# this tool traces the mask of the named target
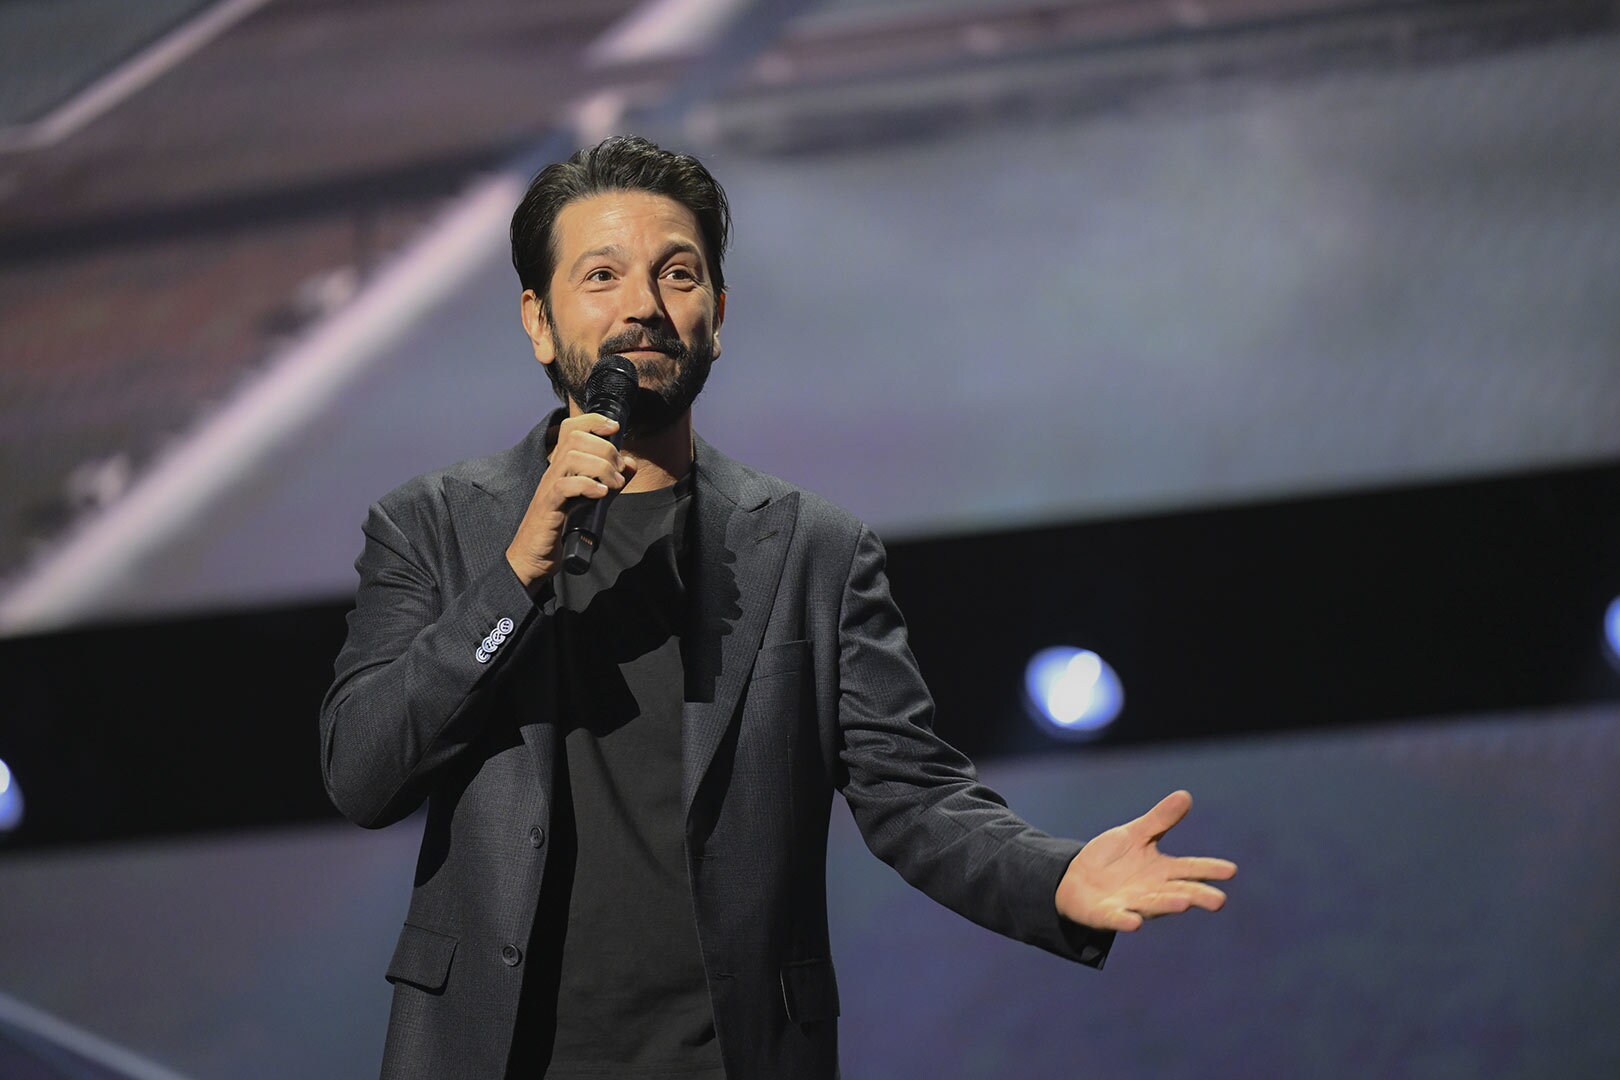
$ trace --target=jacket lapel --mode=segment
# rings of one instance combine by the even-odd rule
[[[751,671],[769,617],[796,521],[799,494],[792,492],[773,498],[769,484],[756,473],[695,438],[695,482],[688,591],[693,606],[685,658],[686,683],[682,736],[682,806],[688,814],[699,785],[725,735]],[[548,419],[510,450],[479,462],[463,482],[447,478],[445,490],[463,563],[471,577],[479,574],[504,553],[546,468],[545,436]],[[556,727],[552,723],[522,723],[521,734],[533,753],[541,777],[549,776],[556,756]],[[554,664],[555,653],[532,661]]]
[[[548,421],[542,421],[520,442],[501,453],[467,463],[464,480],[453,475],[445,477],[444,490],[463,563],[471,580],[481,574],[497,558],[502,558],[523,517],[547,466],[545,435]]]
[[[772,499],[765,483],[755,474],[696,438],[696,480],[689,594],[693,600],[686,647],[686,698],[683,710],[682,807],[688,815],[698,788],[728,728],[748,677],[771,611],[796,520],[798,497],[796,492]]]

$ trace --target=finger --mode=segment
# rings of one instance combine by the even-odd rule
[[[1163,798],[1154,808],[1130,823],[1129,828],[1135,837],[1140,840],[1157,839],[1185,817],[1192,804],[1191,794],[1184,790],[1178,790]]]
[[[598,499],[605,497],[611,490],[608,485],[589,476],[571,475],[560,481],[556,489],[560,505],[575,497]]]
[[[1236,864],[1224,859],[1205,857],[1177,857],[1172,859],[1169,876],[1174,879],[1187,880],[1227,880],[1235,876],[1237,869]]]
[[[1132,932],[1139,929],[1143,925],[1144,919],[1142,915],[1128,909],[1120,908],[1109,913],[1099,921],[1101,925],[1097,928],[1107,930],[1126,932]]]
[[[1222,890],[1201,882],[1179,881],[1167,883],[1161,892],[1183,896],[1188,900],[1191,906],[1212,912],[1220,910],[1225,904],[1227,897]]]
[[[586,450],[572,450],[561,459],[562,476],[589,476],[613,488],[622,487],[625,482],[625,476],[619,471],[613,458],[599,456]],[[608,449],[612,452],[610,444],[604,444]]]
[[[613,462],[617,466],[622,453],[607,439],[588,431],[578,430],[566,438],[560,438],[558,443],[552,454],[553,460],[564,459],[575,453],[584,453]]]
[[[1130,902],[1129,909],[1146,918],[1152,918],[1185,912],[1193,905],[1192,898],[1178,888],[1166,887],[1139,895]]]
[[[559,440],[563,437],[578,431],[596,435],[609,435],[618,430],[619,426],[618,422],[599,413],[585,413],[565,419],[559,427]]]

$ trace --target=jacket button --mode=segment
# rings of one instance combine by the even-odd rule
[[[544,832],[540,827],[536,826],[530,829],[528,835],[529,841],[533,847],[537,848],[541,847],[544,841]]]
[[[515,945],[509,944],[505,944],[501,949],[500,953],[502,961],[509,967],[515,967],[521,962],[522,956],[521,952]]]

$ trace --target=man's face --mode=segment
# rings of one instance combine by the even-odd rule
[[[557,258],[550,284],[549,303],[527,290],[523,295],[523,322],[538,359],[552,369],[571,402],[583,408],[585,383],[594,364],[602,357],[619,354],[635,363],[641,388],[631,406],[626,434],[648,434],[664,429],[685,413],[702,388],[712,361],[719,353],[718,330],[724,314],[724,297],[714,294],[698,224],[692,212],[671,198],[644,192],[611,192],[578,199],[566,205],[555,220],[553,240]]]

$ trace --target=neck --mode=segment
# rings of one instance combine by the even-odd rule
[[[623,491],[630,493],[655,490],[673,485],[690,471],[693,461],[693,444],[691,414],[689,409],[667,428],[654,434],[626,438],[621,449],[634,457],[637,469]],[[584,410],[571,399],[569,405],[570,416],[580,416]]]

